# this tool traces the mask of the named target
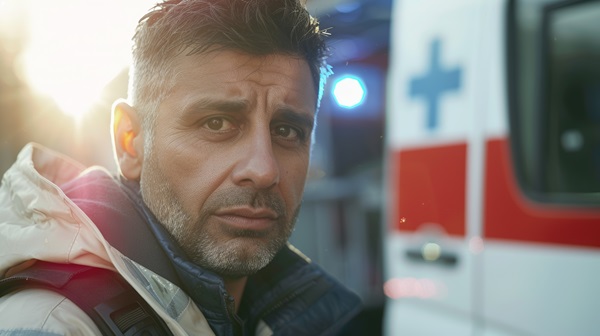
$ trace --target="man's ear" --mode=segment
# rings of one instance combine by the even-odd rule
[[[123,100],[118,100],[113,104],[112,111],[112,136],[114,152],[122,175],[129,180],[139,180],[141,175],[142,165],[143,164],[144,144],[141,125],[135,108],[129,105]]]

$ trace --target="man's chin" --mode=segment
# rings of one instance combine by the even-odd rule
[[[251,238],[246,237],[244,238],[237,238],[233,245],[230,243],[227,247],[221,248],[221,252],[215,251],[206,254],[204,258],[198,263],[203,267],[216,273],[223,277],[232,278],[238,278],[248,276],[254,274],[259,271],[270,263],[280,248],[276,248],[273,246],[265,246],[261,239]]]
[[[270,261],[258,266],[254,265],[250,265],[246,263],[240,262],[231,264],[224,267],[226,265],[218,265],[218,268],[214,268],[209,265],[205,266],[208,269],[215,273],[224,278],[235,279],[250,276],[258,272],[266,266],[267,266]]]

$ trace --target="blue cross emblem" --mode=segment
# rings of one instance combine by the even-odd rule
[[[427,129],[432,130],[438,126],[439,104],[439,100],[444,91],[458,90],[460,88],[462,71],[458,68],[447,70],[442,69],[440,63],[440,57],[441,43],[439,39],[435,39],[431,44],[430,51],[429,68],[428,72],[421,76],[411,80],[409,86],[409,93],[411,97],[421,96],[427,103]]]

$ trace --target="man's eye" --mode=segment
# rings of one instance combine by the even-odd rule
[[[295,128],[293,127],[284,125],[280,125],[273,128],[272,133],[275,136],[281,137],[290,140],[297,140],[301,138],[301,132]]]
[[[229,121],[226,119],[222,117],[214,117],[209,119],[202,125],[205,127],[211,130],[216,131],[224,131],[229,130],[233,128],[233,124]]]

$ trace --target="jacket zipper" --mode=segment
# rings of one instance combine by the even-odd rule
[[[243,327],[242,322],[239,318],[235,312],[235,299],[225,291],[224,296],[226,306],[226,310],[230,320],[232,323],[233,334],[241,336],[243,335]]]

